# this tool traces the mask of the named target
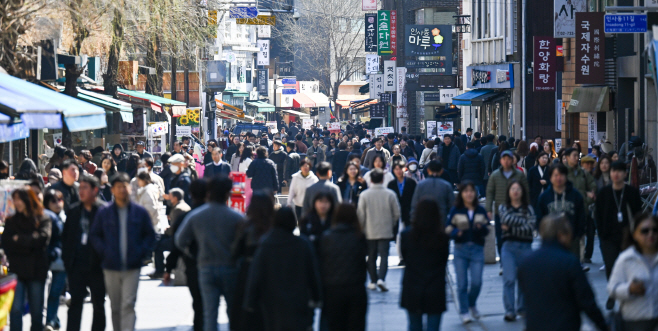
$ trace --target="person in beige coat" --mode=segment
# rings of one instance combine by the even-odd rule
[[[159,213],[159,207],[162,205],[159,201],[159,189],[157,185],[153,183],[148,173],[142,172],[136,176],[139,187],[136,197],[136,203],[145,208],[150,216],[153,227],[158,233]]]
[[[371,179],[373,184],[360,195],[358,206],[358,215],[361,226],[365,233],[368,243],[368,272],[372,281],[367,288],[374,291],[378,286],[382,292],[388,291],[385,281],[388,265],[389,242],[394,238],[393,230],[400,218],[401,214],[398,200],[395,193],[383,185],[384,173],[382,169],[376,168],[371,171]],[[380,269],[378,274],[376,264],[377,256],[381,257]]]

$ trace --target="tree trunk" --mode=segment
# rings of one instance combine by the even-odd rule
[[[112,31],[112,41],[109,52],[107,71],[103,76],[104,80],[104,90],[106,95],[116,97],[118,85],[118,72],[119,62],[123,38],[123,17],[120,8],[115,8],[114,13],[114,17],[112,23],[113,30]]]
[[[160,44],[160,38],[157,34],[153,34],[148,42],[147,54],[146,61],[146,66],[156,69],[156,75],[147,75],[146,88],[146,93],[158,96],[163,96],[162,85],[162,78],[163,74],[162,59]]]
[[[176,75],[177,71],[177,60],[175,52],[171,52],[171,99],[173,100],[177,100],[177,79]]]

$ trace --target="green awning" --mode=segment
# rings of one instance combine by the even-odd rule
[[[574,90],[568,109],[568,113],[595,112],[602,112],[610,110],[609,99],[609,87],[579,87]]]
[[[249,97],[249,93],[247,92],[236,90],[226,90],[222,92],[223,96],[224,94],[231,95],[234,97]]]
[[[258,108],[258,112],[260,113],[265,112],[272,112],[276,111],[274,105],[259,101],[248,101],[250,102],[245,102],[246,105]]]
[[[187,103],[183,102],[169,99],[141,92],[123,89],[119,87],[118,92],[120,97],[122,96],[126,98],[129,102],[135,102],[134,98],[142,102],[147,101],[158,104],[163,106],[167,106],[171,107],[172,117],[178,117],[186,114]],[[157,106],[155,107],[150,107],[155,110],[159,107]]]
[[[122,121],[129,123],[133,123],[133,112],[132,108],[117,104],[104,100],[87,95],[82,93],[78,93],[78,98],[96,105],[104,108],[111,111],[117,111],[121,114]]]

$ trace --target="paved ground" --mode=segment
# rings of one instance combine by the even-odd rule
[[[172,331],[190,331],[193,318],[190,295],[186,287],[163,287],[160,281],[149,280],[145,275],[153,269],[144,267],[142,280],[140,284],[137,303],[137,330]],[[449,309],[443,316],[442,329],[447,330],[489,331],[500,330],[523,331],[523,321],[507,323],[503,321],[502,288],[502,277],[498,276],[499,265],[485,265],[483,289],[478,301],[478,307],[483,316],[480,321],[463,326],[458,316],[454,294],[456,290],[453,263],[449,263],[449,271],[451,289],[448,293],[448,303]],[[398,259],[395,247],[391,245],[389,265],[394,266],[389,269],[387,281],[390,291],[386,293],[376,292],[369,292],[368,331],[406,330],[406,312],[399,307],[399,300],[403,267],[397,267]],[[599,306],[603,308],[607,297],[605,290],[606,283],[604,272],[599,272],[602,261],[597,242],[592,265],[588,277],[595,291]],[[89,330],[91,326],[91,304],[87,303],[84,308],[82,330]],[[222,301],[220,309],[220,331],[227,330],[227,318],[225,312],[225,305]],[[63,331],[66,325],[66,306],[61,306],[59,312]],[[112,330],[109,314],[110,310],[108,300],[106,311],[108,315],[108,323],[107,330]],[[30,322],[29,316],[25,316],[23,329],[28,330]],[[593,330],[586,318],[582,330]]]

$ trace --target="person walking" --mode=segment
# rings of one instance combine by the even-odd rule
[[[44,211],[43,206],[34,192],[28,188],[19,188],[10,193],[16,213],[6,219],[4,230],[1,236],[1,242],[9,263],[8,271],[16,275],[17,279],[13,300],[9,314],[9,321],[12,331],[22,331],[23,321],[23,313],[27,300],[31,321],[30,331],[44,331],[43,316],[45,284],[50,264],[47,251],[51,235],[52,224],[51,219]]]
[[[292,179],[290,183],[289,194],[287,201],[288,206],[294,207],[295,212],[298,218],[301,219],[303,206],[307,189],[308,188],[319,181],[317,177],[311,170],[311,165],[309,159],[304,159],[300,161],[300,170],[292,175]]]
[[[390,152],[383,148],[383,142],[381,138],[375,138],[372,142],[374,145],[374,147],[368,150],[365,155],[363,165],[370,169],[375,169],[375,156],[381,156],[383,159],[383,164],[381,168],[385,167],[390,157]]]
[[[286,144],[287,158],[284,167],[284,181],[286,186],[290,187],[291,185],[292,176],[300,170],[300,166],[302,158],[295,150],[296,147],[294,143],[290,142]]]
[[[269,159],[273,161],[276,166],[277,173],[278,177],[279,185],[281,188],[283,185],[284,177],[285,173],[284,169],[286,160],[287,160],[288,156],[283,147],[283,143],[279,140],[273,140],[273,152],[269,155]]]
[[[589,237],[592,241],[591,245],[593,245],[594,233],[594,222],[591,216],[591,209],[594,205],[597,188],[596,181],[590,172],[585,170],[579,165],[580,153],[579,148],[570,148],[566,150],[568,174],[567,179],[582,196],[584,200],[585,222],[585,231],[581,235],[581,237],[576,237],[575,239],[581,240],[578,245],[584,248],[585,244],[585,237]],[[581,260],[583,260],[582,253],[579,253]],[[589,270],[589,266],[584,268]]]
[[[198,250],[196,256],[199,272],[199,283],[203,301],[204,313],[204,331],[217,331],[217,322],[220,296],[224,296],[227,306],[228,315],[233,317],[233,311],[234,293],[237,276],[237,270],[231,255],[231,246],[235,239],[237,225],[243,220],[242,216],[228,207],[227,202],[232,185],[232,181],[226,177],[214,177],[208,184],[209,202],[188,214],[175,235],[175,245],[183,251],[189,250],[194,242]]]
[[[599,159],[594,172],[594,178],[596,182],[597,188],[597,195],[601,189],[611,184],[611,179],[610,175],[611,171],[611,166],[613,162],[608,155],[602,155]]]
[[[77,164],[73,161],[67,160],[61,163],[60,168],[62,172],[62,180],[58,182],[51,186],[51,188],[61,192],[63,194],[64,200],[65,208],[69,208],[73,204],[79,201],[79,197],[78,190],[79,185],[77,182],[79,178],[80,173]]]
[[[395,164],[401,162],[406,165],[407,163],[407,158],[403,155],[401,155],[401,149],[399,145],[393,145],[392,149],[392,153],[391,157],[390,157],[386,167],[387,169],[391,169],[393,164]]]
[[[439,331],[442,313],[447,310],[446,297],[446,269],[449,252],[449,238],[444,231],[445,227],[438,205],[434,200],[424,199],[419,202],[418,207],[419,211],[415,216],[411,225],[402,231],[400,237],[400,244],[402,253],[405,258],[405,266],[402,283],[402,291],[399,305],[407,310],[408,320],[408,331]],[[423,325],[423,315],[427,315],[427,322]]]
[[[302,217],[308,213],[313,207],[313,201],[315,200],[315,196],[321,192],[326,191],[331,193],[334,203],[342,203],[342,196],[339,187],[331,182],[332,174],[331,165],[327,162],[323,162],[318,165],[316,172],[318,178],[317,182],[306,188],[306,192],[303,196],[303,201],[301,213]]]
[[[484,265],[484,246],[485,238],[489,232],[489,218],[484,208],[479,205],[475,185],[471,182],[461,183],[454,207],[450,211],[446,228],[446,232],[455,243],[454,250],[454,264],[457,281],[460,317],[463,323],[467,324],[481,317],[476,305],[482,284],[482,277]],[[470,270],[470,290],[468,273]]]
[[[331,192],[324,190],[315,195],[312,201],[312,208],[299,220],[298,225],[300,234],[306,237],[313,245],[316,253],[319,247],[319,241],[325,231],[329,229],[331,225],[331,219],[336,203]]]
[[[120,173],[111,180],[114,201],[100,208],[97,212],[89,234],[89,240],[100,257],[103,270],[105,285],[110,300],[112,312],[112,321],[114,330],[131,331],[135,329],[136,316],[135,307],[141,267],[144,261],[151,257],[152,249],[155,242],[155,232],[149,215],[146,209],[135,203],[130,201],[130,179],[126,173]]]
[[[272,160],[268,159],[267,148],[263,146],[261,146],[256,149],[257,158],[250,164],[246,173],[247,177],[251,178],[251,187],[253,191],[267,189],[275,194],[279,191],[279,183],[276,165]]]
[[[341,204],[336,207],[336,211],[332,219],[332,224],[330,229],[326,231],[320,240],[318,253],[320,264],[320,272],[323,290],[325,294],[321,320],[325,320],[329,330],[346,331],[364,331],[366,326],[366,316],[368,303],[366,289],[364,285],[367,276],[367,267],[365,258],[367,254],[367,240],[360,227],[356,207],[351,204]]]
[[[258,309],[263,313],[265,331],[311,330],[313,324],[314,310],[321,303],[321,283],[319,275],[317,262],[310,243],[304,238],[293,235],[296,225],[294,210],[285,206],[274,214],[273,229],[263,237],[253,259],[249,273],[244,306],[249,312]]]
[[[418,162],[415,158],[411,157],[407,165],[407,169],[405,172],[405,176],[412,178],[418,182],[422,182],[425,178],[425,177],[423,173],[419,168]]]
[[[384,292],[388,291],[385,281],[388,267],[389,243],[394,237],[393,229],[400,217],[400,207],[394,192],[386,188],[383,184],[384,174],[381,169],[375,168],[372,172],[371,179],[373,184],[361,194],[358,206],[358,214],[360,222],[368,240],[368,270],[371,282],[367,287],[371,290],[379,289]],[[377,273],[377,267],[376,262],[378,255],[381,259],[379,273]]]
[[[69,282],[69,291],[71,298],[67,314],[67,331],[80,331],[83,305],[88,293],[90,293],[93,310],[92,331],[104,331],[106,326],[106,318],[104,305],[106,292],[103,273],[100,262],[100,256],[93,249],[90,243],[90,230],[95,221],[96,212],[103,206],[103,202],[98,199],[99,182],[95,177],[83,176],[80,180],[80,202],[73,204],[66,212],[66,219],[62,233],[62,255]]]
[[[474,183],[480,196],[484,194],[485,189],[484,184],[484,177],[486,169],[483,158],[477,150],[474,142],[470,142],[466,144],[466,150],[464,154],[460,156],[457,169],[458,181],[460,183],[468,180]]]
[[[62,248],[62,238],[63,224],[62,217],[66,217],[63,211],[64,205],[62,193],[52,189],[47,189],[43,195],[44,213],[50,217],[52,226],[51,231],[51,237],[48,249],[48,253],[50,264],[50,269],[52,277],[48,296],[46,314],[46,329],[53,330],[59,330],[61,326],[57,313],[59,308],[59,300],[66,287],[66,273],[64,263],[61,256]]]
[[[373,162],[373,169],[381,169],[384,174],[384,178],[383,183],[386,187],[390,182],[394,180],[394,177],[392,173],[386,169],[386,163],[384,163],[384,156],[380,155],[375,155]],[[363,177],[369,187],[372,185],[371,177],[371,171],[367,171]]]
[[[91,175],[95,174],[94,173],[97,169],[98,168],[96,164],[91,161],[94,158],[89,150],[82,150],[79,156],[78,155],[79,163],[80,165],[87,174]]]
[[[401,162],[392,165],[391,171],[396,179],[388,183],[387,188],[391,190],[395,193],[400,205],[401,217],[399,222],[397,222],[394,228],[394,234],[396,237],[396,241],[399,245],[396,245],[400,259],[399,265],[404,265],[404,258],[401,253],[399,242],[400,239],[399,234],[401,230],[409,226],[411,222],[411,205],[416,187],[417,184],[415,180],[406,176],[404,170],[405,164]]]
[[[610,296],[620,302],[620,311],[623,322],[623,330],[652,331],[658,329],[658,287],[658,219],[649,213],[643,213],[637,217],[634,229],[627,234],[629,247],[620,254],[613,268],[608,284],[607,289]]]
[[[486,185],[488,185],[488,180],[493,171],[491,167],[492,163],[492,156],[494,151],[497,147],[494,142],[495,138],[494,134],[490,134],[485,137],[484,136],[482,140],[485,144],[481,147],[480,152],[482,156],[485,163],[486,168],[484,180]]]
[[[230,156],[229,162],[231,167],[231,171],[235,172],[239,172],[239,167],[241,160],[241,156],[246,147],[244,143],[239,141],[239,137],[234,137],[234,140],[238,140],[236,144],[231,146],[226,154],[227,158]]]
[[[441,215],[448,215],[448,213],[454,204],[455,198],[453,191],[453,186],[449,183],[441,178],[443,171],[441,163],[436,160],[432,160],[426,167],[429,176],[420,182],[418,182],[412,199],[410,216],[413,220],[417,205],[421,198],[427,197],[434,199],[437,203],[440,209]]]
[[[245,146],[243,151],[240,154],[238,167],[238,171],[244,173],[246,173],[249,168],[249,167],[253,161],[254,154],[254,146],[252,145],[248,145],[250,146]]]
[[[550,182],[549,167],[549,158],[548,154],[542,151],[542,152],[538,154],[537,161],[537,165],[529,169],[527,177],[529,186],[530,193],[529,191],[531,205],[536,206],[539,197],[548,187]]]
[[[453,185],[458,182],[458,169],[459,161],[461,154],[459,148],[453,143],[451,134],[444,135],[443,143],[438,146],[437,150],[437,154],[444,168],[444,171],[447,171]]]
[[[361,172],[358,163],[354,162],[349,162],[345,167],[345,169],[342,173],[341,177],[338,179],[337,184],[342,195],[342,199],[344,203],[349,203],[357,207],[360,194],[367,188],[367,184],[361,176]]]
[[[509,184],[507,191],[507,198],[504,204],[499,205],[499,210],[502,232],[502,239],[503,243],[501,252],[501,256],[503,269],[503,300],[505,311],[504,321],[511,322],[516,320],[517,314],[523,316],[525,312],[523,292],[519,291],[516,297],[515,293],[517,268],[523,259],[532,252],[531,246],[533,239],[533,233],[536,222],[536,216],[533,208],[530,204],[529,195],[525,187],[515,180]]]
[[[205,164],[204,178],[211,178],[215,176],[228,176],[232,170],[230,164],[226,163],[223,159],[222,150],[218,147],[214,147],[211,152],[212,162]]]
[[[567,250],[573,243],[572,236],[571,223],[567,218],[551,215],[540,221],[540,233],[542,240],[541,248],[533,252],[524,259],[518,267],[518,278],[520,290],[525,294],[526,320],[526,329],[540,331],[569,330],[581,330],[581,312],[584,312],[599,330],[607,331],[609,329],[603,316],[596,303],[594,294],[585,274],[582,270],[579,259]],[[566,174],[554,167],[555,173],[566,178]],[[553,193],[550,188],[543,194]]]
[[[313,138],[312,142],[312,146],[308,148],[307,153],[307,157],[312,161],[313,169],[316,169],[319,164],[319,163],[324,162],[325,158],[325,153],[324,151],[319,144],[319,139],[317,136]]]
[[[172,176],[169,187],[169,190],[175,188],[179,188],[185,192],[184,200],[189,204],[191,203],[190,189],[189,188],[191,184],[192,180],[188,171],[184,168],[185,158],[182,154],[175,154],[168,159],[170,164],[169,169],[171,170]]]
[[[422,150],[421,155],[419,160],[419,164],[421,168],[425,168],[427,164],[431,161],[430,155],[432,154],[434,146],[434,142],[433,140],[429,140],[425,142],[425,148]]]

